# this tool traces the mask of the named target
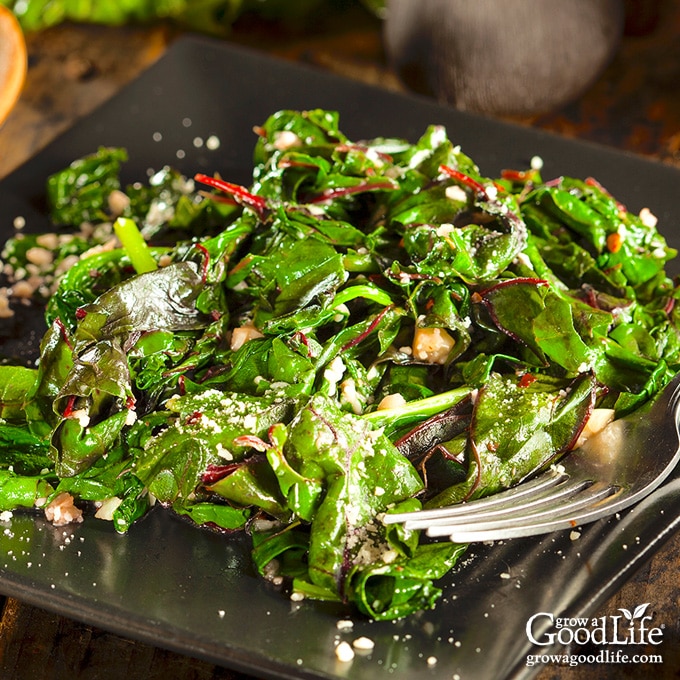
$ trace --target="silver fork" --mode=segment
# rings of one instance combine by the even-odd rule
[[[631,415],[614,421],[579,448],[572,451],[557,464],[530,480],[491,496],[451,506],[408,513],[385,514],[382,521],[386,524],[403,523],[407,529],[424,529],[431,537],[446,537],[457,543],[492,541],[541,534],[576,527],[616,513],[634,504],[652,492],[672,473],[680,458],[678,426],[680,395],[680,372],[656,397],[651,405],[637,411]]]

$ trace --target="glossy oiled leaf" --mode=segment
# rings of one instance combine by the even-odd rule
[[[318,586],[343,592],[349,566],[367,550],[379,550],[381,543],[387,551],[383,527],[375,521],[375,515],[392,503],[404,500],[420,490],[422,483],[411,466],[382,434],[372,431],[368,424],[341,412],[329,398],[314,397],[291,424],[285,450],[290,464],[304,477],[323,480],[327,492],[317,510],[311,530],[309,554],[309,579]]]
[[[84,222],[95,222],[105,220],[108,215],[108,199],[110,192],[120,187],[119,174],[121,164],[127,160],[127,152],[121,149],[101,147],[95,154],[75,161],[67,168],[51,176],[47,182],[47,194],[53,219],[56,224],[77,226]]]
[[[26,411],[29,401],[29,395],[32,393],[37,380],[37,370],[21,366],[0,366],[0,418],[9,421],[25,422],[27,415]]]
[[[208,390],[204,392],[174,398],[167,404],[173,415],[168,427],[149,439],[134,461],[134,472],[160,501],[169,503],[192,495],[209,466],[239,462],[244,456],[249,446],[238,441],[239,437],[266,437],[270,426],[290,419],[294,403],[275,395],[259,398]],[[223,495],[219,481],[213,490]]]
[[[40,498],[46,498],[51,490],[49,483],[39,476],[26,476],[18,475],[4,469],[0,469],[0,512],[8,510],[14,510],[18,508],[32,508]]]
[[[20,474],[30,475],[37,474],[44,470],[51,469],[52,465],[48,442],[43,438],[31,433],[24,427],[3,422],[0,426],[0,468],[11,469]]]
[[[523,382],[514,378],[504,378],[494,373],[479,392],[473,409],[466,452],[468,471],[466,480],[442,492],[427,504],[431,506],[446,505],[468,499],[483,496],[513,485],[547,464],[572,447],[591,411],[596,396],[594,381],[586,376],[573,382],[543,378]]]
[[[442,577],[451,569],[466,547],[449,543],[421,545],[413,559],[400,560],[387,564],[378,562],[371,564],[354,567],[349,578],[349,588],[352,599],[363,613],[377,620],[392,620],[401,618],[420,610],[432,608],[441,595],[441,590],[432,583]]]
[[[134,332],[162,329],[177,331],[203,328],[209,321],[196,309],[195,302],[201,290],[201,278],[194,264],[187,262],[174,264],[127,280],[100,296],[96,301],[82,308],[83,317],[78,325],[75,335],[78,344],[87,344],[103,337],[126,336]]]
[[[207,525],[230,531],[235,531],[243,528],[250,515],[250,510],[242,508],[235,508],[231,506],[207,502],[195,502],[193,503],[174,503],[173,510],[177,513],[188,517],[194,522],[199,525]]]

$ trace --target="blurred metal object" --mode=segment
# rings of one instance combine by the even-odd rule
[[[4,121],[18,99],[24,84],[27,70],[27,51],[23,33],[15,17],[10,10],[0,4],[0,125]]]
[[[624,4],[622,0],[542,0],[538,2],[531,0],[421,0],[388,0],[384,31],[385,45],[389,61],[406,84],[418,92],[434,96],[441,102],[463,110],[500,115],[532,115],[549,111],[574,100],[597,78],[617,51],[624,29]]]

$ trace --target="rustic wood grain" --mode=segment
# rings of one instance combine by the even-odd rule
[[[0,130],[0,177],[4,176],[30,158],[59,134],[104,102],[161,56],[172,37],[172,32],[165,27],[125,27],[112,30],[105,27],[68,25],[27,36],[29,66],[25,86],[18,103]]]
[[[45,611],[9,598],[6,602],[0,624],[0,679],[9,680],[169,680],[246,680],[250,677],[202,661],[127,639]]]
[[[598,611],[592,617],[620,615],[620,608],[630,609],[639,604],[650,603],[649,614],[653,616],[655,625],[663,624],[663,642],[658,648],[637,650],[636,653],[663,655],[663,664],[643,666],[638,664],[619,665],[595,664],[572,667],[561,665],[548,665],[536,676],[536,680],[639,680],[649,678],[657,680],[677,680],[680,676],[680,585],[678,581],[678,566],[680,562],[680,536],[675,536],[652,560],[642,567],[632,579]],[[589,653],[585,650],[574,649],[573,654]]]

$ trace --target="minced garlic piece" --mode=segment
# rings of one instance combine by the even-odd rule
[[[355,382],[353,378],[347,378],[340,384],[341,396],[349,405],[354,413],[359,416],[363,411],[363,406],[359,398],[359,395],[357,391]]]
[[[645,207],[639,211],[639,217],[643,224],[648,227],[653,228],[657,226],[658,218],[653,214],[649,208]]]
[[[33,296],[36,287],[26,280],[21,280],[13,284],[11,288],[11,295],[18,298],[27,299]]]
[[[41,247],[31,247],[26,252],[26,258],[28,262],[40,266],[47,266],[52,264],[54,256],[48,249]]]
[[[235,328],[232,333],[230,347],[232,351],[236,351],[247,342],[253,339],[265,337],[263,335],[254,325],[250,324],[251,325],[246,325]]]
[[[377,410],[383,410],[402,407],[406,403],[406,399],[402,395],[398,393],[392,393],[394,394],[389,394],[384,397],[377,406]]]
[[[10,307],[9,300],[5,291],[1,289],[0,294],[0,319],[13,317],[14,311]]]
[[[71,494],[64,492],[57,495],[44,510],[46,519],[51,522],[56,526],[64,526],[71,523],[83,521],[82,511],[74,505],[74,499]]]
[[[587,439],[601,431],[610,423],[614,420],[615,413],[614,409],[602,408],[595,408],[592,412],[581,433],[574,448],[582,446]]]
[[[274,137],[273,144],[276,149],[283,151],[295,147],[302,146],[302,141],[296,133],[290,130],[282,130],[274,132]]]
[[[121,498],[114,496],[102,501],[95,513],[96,518],[109,521],[113,521],[113,514],[122,502]]]
[[[113,217],[117,217],[123,214],[130,204],[130,198],[123,192],[119,190],[113,190],[108,197],[108,205],[110,213]]]
[[[444,364],[455,344],[455,340],[445,329],[437,327],[430,328],[417,328],[415,332],[412,347],[414,357],[418,360],[434,364]]]

